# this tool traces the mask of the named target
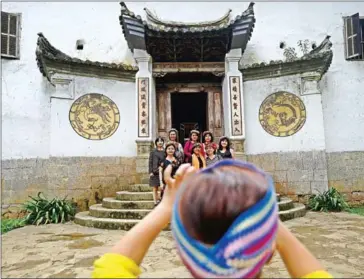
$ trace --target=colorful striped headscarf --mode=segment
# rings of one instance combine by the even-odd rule
[[[264,197],[254,205],[239,215],[221,239],[214,245],[208,246],[201,242],[194,239],[188,235],[180,219],[179,204],[183,188],[179,192],[175,203],[172,218],[172,232],[177,244],[177,248],[184,263],[195,278],[252,278],[256,277],[273,254],[273,245],[276,235],[279,221],[277,200],[272,178],[268,175],[251,164],[235,160],[223,160],[211,166],[200,171],[200,173],[207,173],[211,172],[215,169],[225,166],[232,166],[245,168],[261,174],[267,179],[269,186]]]

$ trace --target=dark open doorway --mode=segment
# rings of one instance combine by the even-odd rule
[[[183,145],[184,143],[183,139],[189,138],[189,132],[193,129],[197,129],[201,132],[205,131],[207,126],[207,92],[201,92],[199,93],[172,93],[171,96],[172,123],[172,127],[180,131],[179,132],[180,141]]]

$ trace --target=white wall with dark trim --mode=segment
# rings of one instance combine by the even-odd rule
[[[135,133],[132,123],[136,126],[137,122],[133,117],[126,120],[128,127],[126,132],[95,144],[90,150],[90,143],[78,136],[69,125],[66,107],[70,105],[57,100],[50,101],[47,82],[41,75],[36,65],[35,56],[37,33],[42,32],[54,46],[69,55],[84,59],[117,63],[121,62],[134,63],[123,36],[119,21],[120,7],[117,2],[6,2],[1,4],[4,12],[22,13],[22,20],[20,60],[2,60],[2,158],[7,159],[58,156],[133,156],[135,151]],[[283,50],[278,47],[281,40],[290,46],[296,46],[297,41],[307,39],[318,44],[329,34],[333,43],[334,58],[329,71],[322,80],[322,113],[317,103],[305,102],[308,115],[308,122],[296,136],[283,139],[270,136],[256,125],[258,118],[257,111],[264,96],[273,92],[273,88],[269,89],[269,82],[264,80],[246,83],[244,87],[246,117],[247,151],[253,153],[326,148],[327,152],[364,150],[364,61],[346,61],[344,57],[343,16],[351,15],[357,12],[364,16],[364,2],[283,2],[279,3],[257,2],[254,8],[257,21],[250,41],[243,57],[243,64],[266,62],[283,58]],[[163,19],[189,22],[194,21],[214,20],[220,17],[229,9],[233,9],[232,16],[238,15],[248,7],[249,2],[129,2],[128,9],[144,17],[143,7],[147,7]],[[130,84],[111,81],[105,81],[109,92],[99,92],[112,95],[120,110],[125,109],[127,116],[135,107],[135,101],[131,97],[135,90]],[[55,130],[50,120],[54,112],[52,105],[59,106],[59,117],[64,116],[61,127]],[[61,143],[60,134],[67,139],[66,143],[77,142],[73,147],[56,147]],[[323,114],[324,134],[319,123],[311,123],[311,117],[318,119]],[[86,42],[83,51],[76,50],[77,39],[82,39]],[[100,82],[93,79],[91,83],[85,79],[79,79],[94,88]],[[117,148],[121,140],[126,144],[122,152]],[[264,147],[261,140],[257,140],[255,135],[259,135],[265,142]],[[297,138],[300,133],[305,135],[303,141]],[[122,131],[122,124],[118,130]]]

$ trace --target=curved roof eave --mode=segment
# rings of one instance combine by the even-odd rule
[[[273,61],[273,60],[268,63],[255,63],[251,65],[247,65],[239,68],[243,73],[243,77],[244,81],[272,78],[283,76],[307,73],[308,72],[315,72],[319,74],[319,78],[321,79],[323,75],[327,72],[332,62],[333,56],[332,45],[329,34],[321,43],[320,45],[313,50],[299,58],[287,61],[279,60]]]
[[[125,79],[128,79],[135,74],[138,68],[133,66],[122,63],[112,63],[93,61],[87,60],[83,60],[69,56],[53,46],[43,34],[44,33],[38,33],[37,45],[36,52],[36,59],[38,67],[43,76],[52,84],[51,77],[53,73],[55,67],[60,67],[60,65],[66,65],[68,66],[63,68],[72,68],[79,66],[103,70],[107,69],[116,70],[122,75],[129,76]]]
[[[163,36],[163,34],[172,35],[176,33],[193,34],[197,34],[201,33],[201,35],[213,32],[226,32],[230,33],[232,44],[231,43],[232,48],[240,48],[244,49],[251,36],[255,24],[254,9],[254,2],[251,2],[246,10],[237,16],[232,20],[228,20],[230,13],[230,9],[227,14],[218,20],[209,22],[213,24],[209,25],[206,22],[199,25],[184,23],[175,23],[178,25],[173,25],[172,22],[168,22],[155,19],[155,15],[149,16],[152,20],[148,22],[128,9],[125,2],[121,2],[121,14],[119,18],[125,38],[131,51],[135,49],[141,49],[146,50],[147,48],[145,39],[148,33]],[[145,9],[147,14],[147,20],[150,12],[148,9]],[[152,21],[160,23],[158,24],[153,24]],[[217,22],[221,23],[220,25],[216,25]]]

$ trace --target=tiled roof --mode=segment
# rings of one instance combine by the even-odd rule
[[[36,58],[38,67],[41,73],[51,82],[51,76],[54,70],[50,71],[48,66],[53,62],[57,62],[59,66],[59,64],[66,64],[69,66],[84,66],[100,68],[109,69],[113,69],[117,70],[121,72],[130,72],[134,75],[138,68],[133,66],[122,63],[110,63],[94,61],[87,60],[83,60],[69,56],[53,46],[42,33],[38,33],[38,36],[36,52]],[[54,65],[51,66],[54,68]]]
[[[121,2],[121,14],[119,18],[125,38],[131,51],[135,49],[141,49],[148,50],[148,44],[155,44],[155,40],[159,40],[159,38],[167,39],[172,38],[169,44],[176,44],[172,42],[176,37],[188,38],[185,36],[194,36],[214,38],[220,37],[224,37],[225,43],[227,47],[226,52],[231,49],[240,48],[244,51],[247,43],[250,39],[255,23],[254,10],[253,8],[255,3],[251,2],[246,10],[231,20],[231,9],[223,16],[217,20],[194,23],[187,23],[171,21],[165,21],[160,19],[145,7],[146,17],[145,21],[138,15],[129,10],[124,2]],[[173,45],[171,49],[176,47]]]
[[[276,77],[281,76],[298,74],[308,72],[315,72],[319,73],[321,77],[327,72],[331,64],[333,56],[333,51],[331,50],[332,44],[330,40],[330,36],[326,36],[326,37],[320,45],[313,50],[307,54],[295,59],[289,61],[277,60],[273,61],[273,60],[268,63],[256,63],[249,65],[242,66],[240,69],[243,73],[243,77],[245,81],[251,80],[255,80],[259,79]]]
[[[147,17],[147,21],[143,21],[143,24],[154,30],[172,31],[176,30],[182,31],[186,31],[189,29],[194,28],[194,30],[198,30],[202,31],[206,28],[223,28],[228,26],[230,19],[231,9],[220,18],[216,20],[200,22],[186,23],[182,22],[170,21],[164,21],[160,19],[153,13],[148,9],[144,7]]]

